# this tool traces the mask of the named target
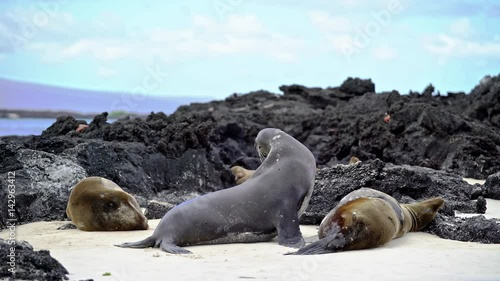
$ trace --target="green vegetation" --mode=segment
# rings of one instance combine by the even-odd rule
[[[127,112],[122,110],[118,110],[116,111],[111,111],[113,112],[109,113],[108,118],[115,119],[117,119],[130,113]]]

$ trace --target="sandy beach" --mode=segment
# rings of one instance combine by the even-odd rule
[[[76,230],[56,230],[68,222],[38,222],[17,226],[17,239],[29,241],[36,250],[48,249],[53,257],[62,263],[70,273],[68,277],[72,280],[92,279],[97,280],[297,280],[397,280],[500,280],[500,244],[489,245],[476,243],[447,240],[425,233],[410,233],[380,248],[314,256],[283,256],[292,249],[278,245],[276,240],[265,243],[216,245],[187,247],[194,255],[171,255],[156,249],[125,249],[112,246],[115,244],[143,239],[152,233],[160,220],[150,220],[150,229],[143,231],[117,232],[87,232]],[[488,207],[486,217],[500,217],[500,201],[487,199]],[[300,226],[307,242],[315,238],[317,226]],[[0,237],[7,238],[7,232],[1,232]]]

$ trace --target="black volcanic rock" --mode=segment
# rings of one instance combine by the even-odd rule
[[[145,215],[147,219],[160,219],[169,211],[173,208],[175,207],[175,205],[165,202],[163,202],[155,200],[152,200],[148,202],[147,207],[144,214]]]
[[[337,205],[340,200],[349,193],[362,187],[369,187],[387,193],[402,203],[412,203],[417,201],[439,196],[445,199],[446,203],[440,212],[452,216],[455,210],[465,213],[474,213],[479,209],[476,202],[471,199],[473,187],[458,176],[441,171],[415,166],[402,165],[402,166],[385,163],[376,159],[361,162],[351,165],[337,165],[319,170],[316,175],[315,188],[308,207],[301,219],[301,223],[312,224],[319,224],[326,214]]]
[[[466,111],[465,114],[470,117],[491,125],[497,128],[500,128],[500,75],[495,77],[488,76],[484,77],[476,87],[471,92],[469,98],[469,106]]]
[[[66,276],[68,272],[64,266],[52,257],[50,256],[50,252],[46,250],[34,251],[32,246],[28,242],[22,241],[16,241],[15,245],[8,244],[10,240],[0,239],[0,278],[3,280],[10,278],[13,278],[8,280],[43,280],[52,281],[69,280]],[[16,269],[14,274],[8,271],[10,259],[9,255],[11,246],[15,248],[15,263]]]
[[[9,163],[2,162],[2,168],[0,174],[0,190],[1,198],[7,198],[8,185],[14,185],[15,205],[13,216],[8,218],[15,219],[20,223],[46,220],[62,220],[66,217],[65,210],[71,187],[86,176],[85,170],[75,162],[73,158],[60,156],[45,152],[21,148],[11,143],[9,144],[0,141],[0,155],[8,155]],[[7,214],[7,204],[0,204],[0,214]],[[7,217],[0,217],[0,225],[5,225]],[[9,178],[15,179],[11,182]],[[15,175],[10,178],[9,175]]]
[[[87,125],[87,122],[83,120],[76,120],[74,117],[70,116],[61,116],[59,117],[58,117],[55,123],[42,132],[42,137],[49,137],[53,136],[64,135],[77,129],[78,125],[83,124]]]
[[[340,90],[345,93],[354,95],[358,96],[371,92],[375,92],[375,84],[370,80],[372,79],[365,79],[353,78],[349,77],[346,81],[344,81],[340,87]]]
[[[483,188],[483,195],[489,198],[500,200],[500,172],[491,175],[487,178]]]
[[[305,144],[314,154],[320,167],[340,163],[346,163],[351,156],[356,156],[362,160],[378,158],[385,162],[423,166],[455,173],[462,176],[482,179],[500,170],[500,133],[491,125],[469,117],[465,112],[470,95],[433,96],[433,86],[426,87],[425,96],[414,92],[410,95],[401,95],[395,91],[377,94],[373,93],[369,81],[351,79],[343,83],[344,87],[323,89],[306,87],[298,85],[282,86],[283,96],[276,95],[263,91],[255,92],[245,95],[234,95],[223,101],[219,101],[182,107],[174,114],[188,114],[194,112],[209,113],[219,125],[236,124],[243,133],[222,138],[219,130],[211,131],[211,140],[224,152],[229,152],[223,158],[224,163],[229,165],[241,157],[256,157],[252,149],[253,138],[258,130],[267,127],[277,127],[284,130]],[[342,92],[349,84],[356,88],[358,84],[365,90]],[[388,123],[384,122],[384,117],[387,112],[391,117]],[[488,91],[500,96],[492,85]]]
[[[184,192],[194,192],[205,193],[215,191],[231,184],[233,177],[228,168],[223,167],[217,158],[210,159],[206,150],[200,149],[188,149],[177,158],[171,158],[167,157],[153,148],[140,143],[90,141],[67,150],[66,153],[75,157],[77,161],[86,171],[89,176],[100,176],[112,180],[127,192],[149,198],[159,193]]]
[[[477,242],[489,244],[491,243],[500,244],[500,219],[487,219],[482,215],[469,218],[464,218],[445,216],[438,214],[435,219],[424,231],[438,236],[442,238],[468,242]]]

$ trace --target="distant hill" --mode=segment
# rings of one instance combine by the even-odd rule
[[[0,109],[26,109],[36,111],[67,111],[83,113],[94,113],[118,111],[126,111],[132,113],[143,114],[147,114],[152,111],[170,113],[174,112],[179,106],[188,104],[194,102],[205,102],[213,99],[209,97],[164,97],[136,96],[125,93],[119,93],[92,91],[59,87],[9,80],[0,78]]]

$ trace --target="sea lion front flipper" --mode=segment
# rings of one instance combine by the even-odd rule
[[[163,241],[162,241],[160,245],[160,248],[164,251],[173,254],[192,254],[192,252],[176,245],[174,244]]]
[[[310,244],[300,249],[296,252],[284,254],[286,255],[303,255],[324,254],[342,251],[346,241],[341,233],[337,235],[328,236],[324,238]]]
[[[289,208],[290,211],[280,217],[277,228],[279,244],[285,246],[295,248],[300,248],[304,246],[305,242],[302,236],[299,225],[299,221],[297,212],[293,208]]]

